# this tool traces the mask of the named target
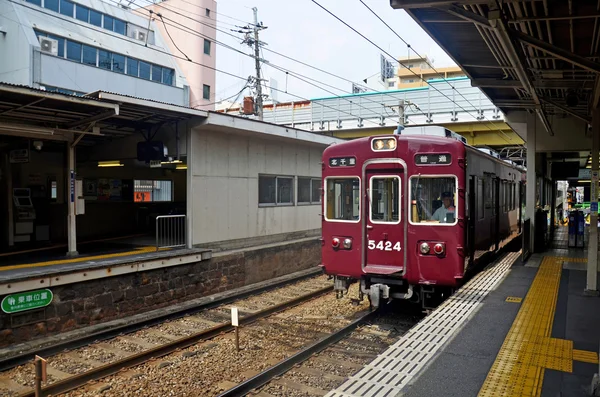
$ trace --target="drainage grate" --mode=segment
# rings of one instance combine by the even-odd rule
[[[394,396],[404,388],[428,363],[455,334],[480,305],[485,296],[503,279],[512,265],[519,257],[520,253],[509,253],[474,278],[456,293],[440,305],[437,309],[402,336],[399,340],[335,390],[328,393],[325,397],[345,397]]]

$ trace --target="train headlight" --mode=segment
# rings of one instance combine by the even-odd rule
[[[388,139],[387,142],[387,148],[391,150],[395,149],[396,147],[396,140],[394,139]]]
[[[434,246],[434,252],[438,255],[440,255],[444,253],[444,245],[439,243]]]
[[[332,243],[332,247],[336,249],[339,248],[340,244],[340,242],[339,238],[333,238]]]
[[[384,149],[385,144],[383,140],[379,139],[374,141],[373,142],[373,146],[375,150],[380,150]]]
[[[429,244],[424,242],[420,246],[420,251],[421,253],[426,255],[427,254],[430,252],[430,248]]]
[[[344,238],[343,247],[346,249],[351,249],[352,245],[352,240],[348,238],[346,238],[345,240]]]

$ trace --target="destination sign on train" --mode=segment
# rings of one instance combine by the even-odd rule
[[[447,153],[441,153],[437,154],[417,154],[415,157],[415,163],[418,165],[446,165],[451,164],[452,159],[451,154]]]
[[[356,164],[356,158],[354,157],[333,157],[329,159],[329,166],[332,167],[338,167],[355,166]]]

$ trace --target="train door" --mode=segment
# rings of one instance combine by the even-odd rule
[[[365,220],[366,238],[364,239],[365,251],[363,266],[363,271],[368,273],[389,274],[402,272],[404,268],[406,221],[403,217],[403,202],[405,181],[403,171],[399,164],[382,165],[378,164],[376,169],[366,170],[366,190]]]

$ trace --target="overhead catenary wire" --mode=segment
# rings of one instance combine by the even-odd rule
[[[432,85],[423,78],[409,68],[408,68],[400,62],[396,61],[394,56],[393,56],[387,51],[367,37],[355,28],[346,22],[334,13],[325,7],[315,0],[309,0],[311,1],[327,13],[333,17],[360,36],[389,57],[394,60],[400,65],[410,71],[416,77],[421,80],[457,106],[468,114],[477,119],[477,116],[473,116],[471,112],[467,110],[455,101],[442,92],[436,87]],[[505,136],[512,141],[512,138],[508,137],[504,132],[499,129],[496,130]],[[486,126],[490,131],[494,131],[490,127],[486,125]],[[452,90],[456,91],[456,87],[452,86]],[[469,102],[473,107],[473,105]],[[486,119],[486,121],[490,121]]]

